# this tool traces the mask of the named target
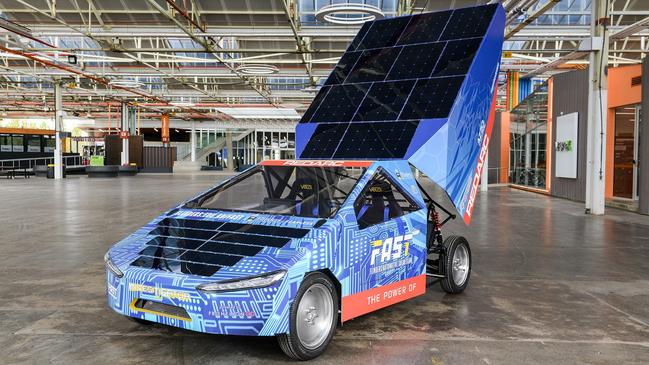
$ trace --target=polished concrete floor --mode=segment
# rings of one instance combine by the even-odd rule
[[[436,284],[423,296],[353,320],[339,328],[329,350],[312,364],[649,364],[649,217],[610,209],[605,217],[584,216],[581,204],[505,188],[495,188],[479,195],[472,225],[466,228],[457,220],[445,231],[467,235],[473,249],[474,267],[469,288],[462,295],[448,296]],[[163,364],[282,363],[287,360],[271,338],[246,338],[205,335],[156,325],[143,327],[106,308],[102,257],[108,247],[176,203],[212,185],[223,176],[184,174],[112,179],[91,179],[74,177],[61,181],[39,179],[0,181],[0,364],[123,364],[144,363]]]

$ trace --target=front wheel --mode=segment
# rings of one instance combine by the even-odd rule
[[[318,272],[309,274],[305,277],[291,306],[289,329],[289,334],[278,334],[278,342],[283,351],[291,358],[299,360],[308,360],[316,357],[323,353],[332,339],[338,320],[338,296],[334,285],[326,275]]]
[[[463,292],[468,285],[471,271],[471,251],[468,242],[464,237],[458,236],[449,236],[444,242],[445,253],[440,258],[439,263],[442,273],[445,277],[441,281],[441,286],[444,291],[451,294],[457,294]]]

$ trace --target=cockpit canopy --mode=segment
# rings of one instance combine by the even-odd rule
[[[365,172],[369,162],[356,166],[344,166],[340,164],[329,166],[301,164],[293,165],[281,165],[261,164],[198,197],[186,204],[186,208],[215,210],[238,211],[272,214],[282,214],[313,218],[328,218],[334,215],[343,204],[353,189]]]

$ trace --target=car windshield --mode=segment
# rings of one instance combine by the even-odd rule
[[[271,166],[260,165],[203,195],[187,204],[186,208],[194,208],[216,210],[229,210],[262,213],[291,215],[318,218],[327,218],[333,216],[342,205],[353,188],[367,168],[353,167]]]

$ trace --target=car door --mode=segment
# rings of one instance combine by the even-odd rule
[[[356,224],[350,235],[350,244],[353,267],[349,269],[352,279],[348,297],[343,296],[342,307],[342,317],[343,321],[409,298],[425,293],[425,275],[423,275],[425,258],[425,228],[419,229],[419,221],[425,222],[425,210],[406,191],[388,171],[378,167],[353,204]]]

